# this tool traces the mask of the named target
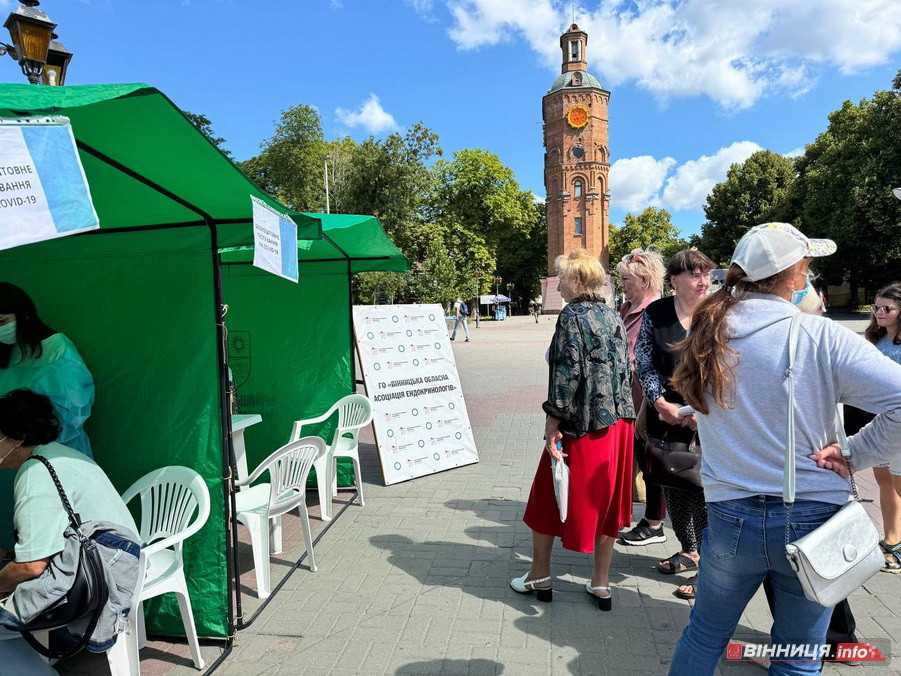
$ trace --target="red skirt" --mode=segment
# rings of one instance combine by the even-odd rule
[[[634,426],[633,421],[621,420],[608,428],[576,438],[563,435],[563,448],[570,471],[569,499],[567,521],[561,523],[554,493],[550,456],[542,450],[523,520],[533,530],[543,534],[561,537],[563,548],[584,553],[593,553],[596,539],[601,535],[617,537],[621,529],[631,523],[632,501],[633,440]]]

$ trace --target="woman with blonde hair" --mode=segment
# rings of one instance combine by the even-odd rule
[[[632,394],[634,409],[638,412],[643,401],[643,392],[636,372],[635,348],[645,310],[650,304],[661,297],[664,283],[665,267],[661,255],[654,251],[637,248],[622,258],[616,267],[626,300],[619,310],[628,335],[630,367],[632,372]],[[662,487],[654,480],[648,460],[647,450],[640,434],[636,434],[634,442],[634,457],[636,465],[640,468],[645,486],[645,515],[635,527],[622,534],[619,540],[621,544],[632,546],[643,546],[667,542],[661,523],[666,515],[666,504]]]
[[[548,355],[549,369],[548,397],[542,406],[546,413],[545,442],[523,520],[533,530],[533,557],[530,571],[509,583],[516,593],[537,592],[540,601],[552,601],[551,552],[555,537],[561,537],[564,549],[594,554],[593,573],[585,588],[602,610],[612,610],[609,574],[614,542],[621,528],[631,523],[631,493],[634,420],[626,329],[616,312],[601,297],[606,275],[596,256],[581,248],[557,259],[560,292],[567,304],[560,314]],[[551,458],[567,463],[570,476],[567,519],[561,522],[555,497]]]

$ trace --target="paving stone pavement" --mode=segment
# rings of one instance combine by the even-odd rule
[[[614,612],[600,614],[581,588],[590,572],[589,556],[554,550],[555,601],[547,605],[509,591],[508,580],[528,568],[531,534],[521,520],[541,446],[546,375],[543,354],[553,330],[553,318],[512,318],[503,323],[483,322],[470,343],[456,342],[454,347],[481,461],[475,465],[384,488],[370,436],[363,453],[366,505],[350,507],[315,548],[319,571],[297,570],[257,622],[238,634],[234,651],[216,673],[225,676],[315,674],[510,674],[664,674],[691,607],[673,596],[674,580],[655,572],[655,560],[672,554],[675,538],[668,528],[669,543],[632,550],[618,546],[613,564]],[[901,633],[901,576],[880,574],[851,598],[861,638],[891,638]],[[761,593],[744,612],[738,632],[743,638],[766,642],[771,618]],[[896,667],[827,666],[825,674],[899,674]],[[721,664],[722,674],[763,674],[760,666]],[[197,674],[182,661],[166,671],[172,674]],[[636,505],[636,520],[644,507]],[[872,493],[872,480],[864,488]]]

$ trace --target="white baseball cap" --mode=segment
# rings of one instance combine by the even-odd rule
[[[772,222],[755,226],[748,231],[737,244],[731,262],[741,267],[746,273],[745,281],[758,281],[772,276],[788,268],[804,258],[828,256],[836,252],[837,247],[834,241],[827,239],[810,239],[793,226],[787,223]]]

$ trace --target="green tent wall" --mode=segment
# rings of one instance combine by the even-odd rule
[[[120,491],[151,469],[176,463],[192,467],[204,477],[211,494],[212,511],[205,529],[186,543],[186,569],[197,628],[202,637],[231,637],[235,624],[227,510],[230,442],[225,387],[226,357],[224,327],[218,320],[220,303],[227,303],[232,354],[236,335],[249,334],[252,347],[247,365],[235,354],[242,410],[263,413],[265,422],[248,433],[249,467],[286,441],[292,420],[317,413],[353,387],[349,273],[367,270],[407,270],[407,262],[372,217],[291,213],[298,227],[301,282],[297,285],[252,268],[251,194],[284,212],[288,210],[249,181],[160,91],[146,85],[113,85],[53,88],[0,84],[0,117],[66,115],[72,124],[101,225],[99,231],[0,252],[0,279],[18,284],[33,296],[47,322],[73,339],[94,376],[98,400],[87,426],[97,459]],[[175,599],[162,597],[147,606],[150,630],[160,634],[183,635]]]

